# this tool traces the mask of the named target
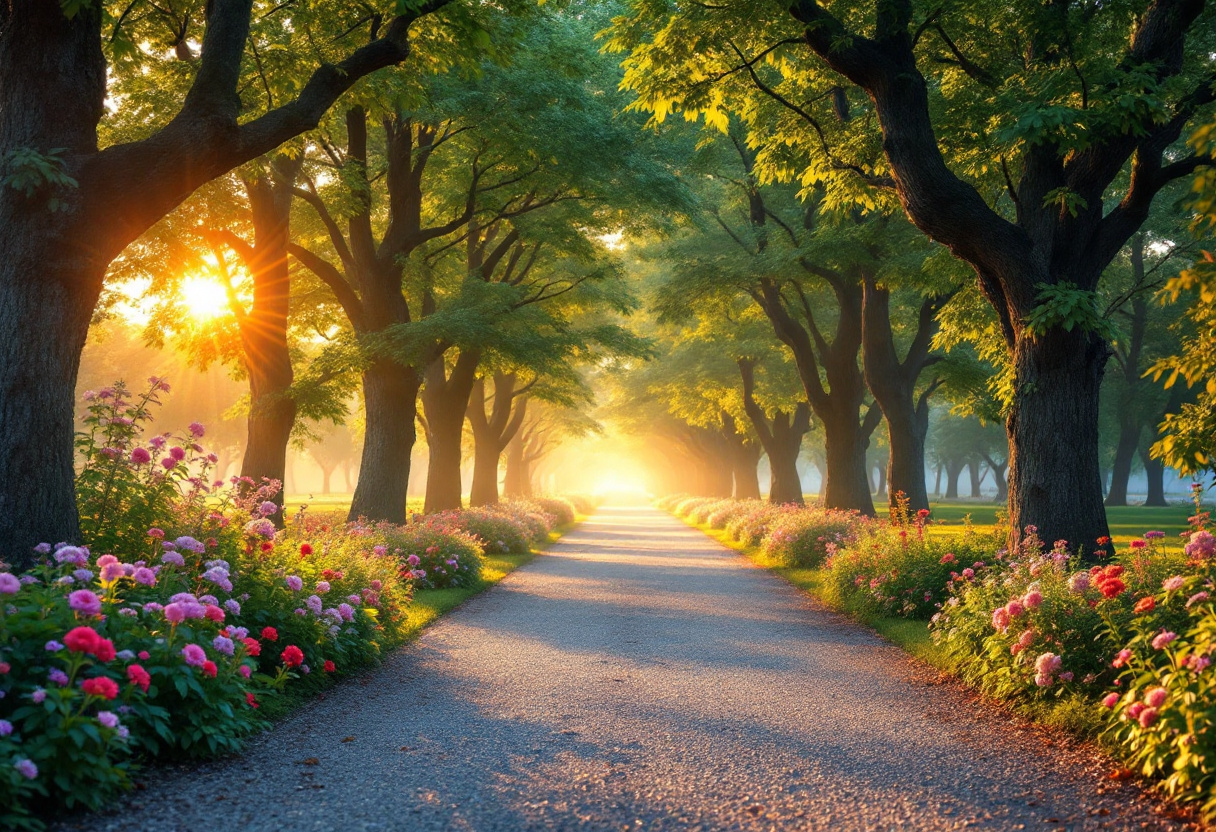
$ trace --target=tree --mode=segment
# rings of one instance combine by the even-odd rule
[[[742,357],[737,360],[742,381],[742,399],[744,408],[769,462],[770,471],[769,502],[776,504],[791,504],[802,505],[804,501],[801,481],[797,468],[797,463],[803,438],[811,429],[810,407],[805,401],[800,401],[791,409],[774,408],[770,413],[756,400],[756,359],[749,357]]]
[[[616,26],[613,44],[632,51],[628,77],[657,118],[677,109],[720,124],[726,107],[744,111],[764,86],[791,106],[785,144],[761,162],[769,176],[827,183],[852,199],[893,193],[915,226],[973,268],[982,292],[997,313],[1016,389],[1006,423],[1010,441],[1010,509],[1014,532],[1033,523],[1045,539],[1065,539],[1083,547],[1108,534],[1100,481],[1097,425],[1100,381],[1110,352],[1110,332],[1098,312],[1094,294],[1106,267],[1143,223],[1158,193],[1170,183],[1214,162],[1209,152],[1188,153],[1178,144],[1184,129],[1216,99],[1208,57],[1216,37],[1211,7],[1195,0],[1144,0],[1130,4],[1057,3],[998,6],[976,2],[921,8],[910,0],[879,0],[868,10],[851,3],[798,0],[764,14],[751,3],[682,4],[671,8],[638,2]],[[857,105],[874,115],[833,126],[827,113]],[[870,164],[868,152],[880,139],[885,164]],[[687,73],[690,63],[719,71]]]
[[[478,378],[475,382],[468,406],[467,417],[475,441],[474,466],[470,495],[470,506],[495,505],[499,500],[499,465],[502,454],[518,433],[527,415],[528,391],[535,383],[535,379],[522,385],[517,374],[497,372],[493,376],[493,391],[487,399],[485,378]],[[487,403],[491,409],[486,411]]]
[[[262,98],[259,86],[245,83],[256,71],[252,54],[263,32],[283,33],[283,18],[267,6],[255,27],[253,0],[224,0],[192,5],[186,23],[202,32],[200,52],[194,57],[184,34],[176,38],[177,55],[192,54],[174,70],[190,79],[184,96],[171,96],[171,117],[146,129],[143,135],[101,147],[98,128],[106,114],[108,78],[167,60],[142,51],[140,41],[162,42],[146,9],[135,20],[113,17],[103,0],[66,4],[19,0],[0,13],[0,158],[4,166],[0,202],[0,461],[0,547],[21,564],[33,543],[75,539],[79,532],[73,481],[73,393],[81,352],[108,266],[126,246],[205,183],[314,127],[329,107],[360,78],[409,57],[411,25],[445,6],[449,0],[401,3],[401,15],[371,20],[361,8],[335,9],[324,3],[294,11],[290,29],[325,33],[320,46],[300,56],[292,93],[272,102]],[[343,27],[362,19],[369,24],[342,36]],[[370,30],[373,36],[356,49],[349,44]]]

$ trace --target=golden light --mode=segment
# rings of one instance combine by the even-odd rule
[[[183,281],[179,290],[183,305],[192,318],[200,322],[205,322],[231,313],[226,290],[217,280],[201,277],[190,277]]]

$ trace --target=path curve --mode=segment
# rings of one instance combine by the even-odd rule
[[[64,820],[58,829],[255,832],[433,830],[646,829],[650,830],[1174,828],[1157,801],[1133,786],[1103,779],[1112,766],[1088,748],[1026,725],[977,699],[860,627],[822,608],[786,584],[664,513],[639,507],[604,509],[543,556],[443,619],[378,670],[344,684],[257,740],[242,757],[148,775],[147,786],[110,814]]]

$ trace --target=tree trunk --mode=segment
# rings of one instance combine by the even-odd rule
[[[959,497],[958,482],[966,462],[959,460],[948,460],[946,463],[947,486],[945,498],[949,500],[957,500]]]
[[[527,414],[527,386],[517,390],[518,379],[514,374],[497,372],[494,376],[494,393],[490,414],[486,413],[485,379],[478,379],[474,382],[466,413],[474,438],[474,464],[470,495],[470,506],[496,505],[499,501],[498,480],[499,461],[503,452],[520,431]]]
[[[1008,486],[1006,476],[1008,465],[1007,461],[999,464],[989,455],[985,454],[984,461],[992,475],[997,489],[996,501],[1002,503],[1007,502],[1008,494]]]
[[[968,468],[970,480],[970,497],[976,500],[982,496],[982,487],[983,473],[982,464],[978,459],[972,458],[968,463]]]
[[[412,450],[416,439],[417,398],[421,383],[414,370],[386,359],[377,359],[368,366],[363,375],[366,423],[359,477],[348,518],[355,521],[361,517],[400,524],[406,521],[406,503]]]
[[[500,450],[486,441],[475,436],[475,448],[473,474],[470,492],[470,506],[497,505],[499,498],[498,489]]]
[[[424,512],[431,513],[462,508],[462,483],[461,479],[463,428],[476,378],[476,370],[480,360],[480,351],[461,349],[448,375],[445,361],[441,358],[432,363],[426,372],[426,383],[421,396],[426,419],[429,462]]]
[[[839,509],[854,509],[871,516],[875,513],[867,470],[866,450],[869,443],[869,435],[858,422],[855,409],[852,413],[847,407],[843,414],[832,411],[820,414],[825,434],[825,470],[822,492],[823,503],[826,508]]]
[[[107,264],[83,223],[81,193],[70,187],[46,186],[27,196],[13,186],[0,187],[0,535],[0,558],[21,569],[34,561],[33,546],[41,542],[80,542],[74,483],[74,400],[79,360]],[[96,125],[103,112],[106,66],[99,38],[101,7],[86,3],[69,22],[58,3],[10,2],[0,13],[0,158],[23,147],[44,154],[62,147],[66,162],[97,150]]]
[[[1018,341],[1015,365],[1018,391],[1008,416],[1010,517],[1015,536],[1032,524],[1044,541],[1067,540],[1072,547],[1092,551],[1099,537],[1109,537],[1099,467],[1098,411],[1101,382],[1108,349],[1101,339],[1076,330],[1070,333],[1056,327],[1036,338],[1023,337]]]
[[[875,466],[876,478],[874,496],[881,499],[887,496],[887,468],[880,464]]]
[[[758,470],[758,465],[761,454],[761,447],[756,443],[748,441],[735,451],[733,468],[734,490],[733,495],[736,499],[757,500],[761,499]]]
[[[331,478],[334,468],[332,465],[327,467],[321,467],[322,475],[322,493],[327,495],[331,493]]]
[[[1111,472],[1110,487],[1105,500],[1105,506],[1127,506],[1128,489],[1134,458],[1139,446],[1142,425],[1130,406],[1121,409],[1119,416],[1119,433]]]
[[[1147,493],[1144,505],[1152,507],[1167,507],[1164,485],[1164,477],[1165,467],[1162,462],[1143,453],[1142,457],[1147,483]]]
[[[527,492],[525,481],[526,474],[524,458],[524,446],[522,435],[517,434],[507,447],[505,468],[503,484],[503,495],[509,498],[516,498],[525,496]]]
[[[235,248],[244,261],[253,281],[253,304],[247,312],[238,311],[238,319],[244,362],[250,386],[250,410],[247,422],[247,445],[242,461],[241,476],[251,478],[256,485],[266,481],[284,482],[287,450],[297,413],[297,404],[290,394],[294,378],[287,338],[290,292],[290,278],[287,247],[290,239],[290,215],[295,181],[302,163],[302,156],[296,159],[278,158],[271,162],[269,174],[257,179],[245,179],[244,184],[250,205],[255,241],[251,247],[230,233],[222,238]],[[280,510],[272,519],[281,529],[286,521]],[[272,499],[281,507],[285,496],[281,489]]]
[[[936,498],[941,496],[941,484],[943,472],[943,465],[939,463],[936,467],[935,484],[933,494]]]

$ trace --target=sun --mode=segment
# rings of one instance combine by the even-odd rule
[[[215,280],[202,277],[189,277],[182,282],[179,291],[183,305],[190,316],[200,322],[206,322],[230,313],[230,309],[226,289]]]

